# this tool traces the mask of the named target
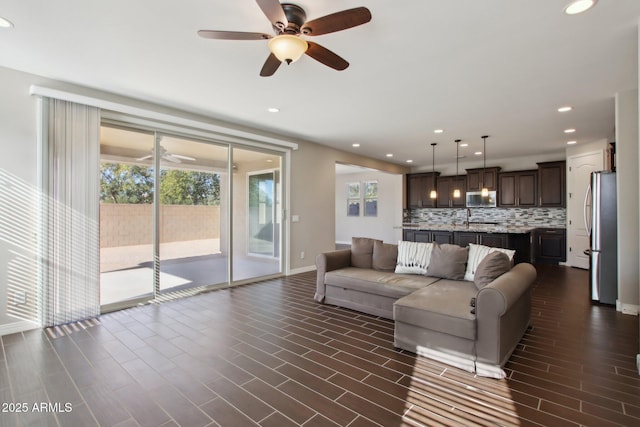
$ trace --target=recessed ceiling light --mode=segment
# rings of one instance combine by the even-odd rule
[[[387,155],[386,153],[386,157],[391,158],[389,157],[393,157],[393,154],[392,153],[388,153]]]
[[[568,145],[573,145],[577,143],[577,141],[573,140],[572,141],[568,141],[567,144]]]
[[[352,144],[352,147],[356,147],[354,148],[360,147],[360,144],[359,143],[356,143]]]
[[[482,153],[481,151],[477,151],[473,153],[475,154],[474,155],[478,156],[483,154]]]
[[[272,163],[274,161],[271,159],[266,159],[267,164],[268,163]]]
[[[439,134],[444,132],[444,130],[442,129],[436,129],[435,128],[434,133]]]
[[[572,107],[570,106],[563,106],[559,108],[556,110],[559,112],[567,112],[572,110]]]
[[[573,15],[581,13],[586,11],[592,8],[597,2],[597,0],[573,0],[564,8],[564,13],[568,15]]]
[[[274,107],[270,107],[266,110],[271,113],[276,113],[280,111],[279,108]]]
[[[413,163],[413,160],[409,159],[410,160],[406,160],[406,163]]]
[[[469,144],[467,143],[462,143],[461,142],[460,147],[468,147]]]
[[[9,28],[13,27],[13,23],[6,19],[7,18],[0,17],[0,28]]]
[[[576,132],[576,129],[571,128],[570,129],[566,129],[565,128],[564,133],[572,133]]]

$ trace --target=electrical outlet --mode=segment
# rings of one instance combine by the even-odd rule
[[[305,253],[306,252],[302,251],[300,253],[300,259],[304,259],[305,257]]]

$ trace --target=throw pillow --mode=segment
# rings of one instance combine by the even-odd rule
[[[506,254],[511,262],[512,261],[516,250],[490,247],[476,244],[469,244],[469,252],[464,280],[473,281],[476,270],[481,261],[490,253],[497,252],[501,252]]]
[[[373,246],[376,239],[357,237],[352,238],[351,251],[351,266],[360,268],[371,269],[372,267]],[[376,241],[380,242],[382,241],[378,240]]]
[[[372,266],[374,270],[385,271],[394,271],[396,267],[398,252],[398,246],[394,244],[388,244],[378,241],[374,241],[372,261]]]
[[[468,249],[457,245],[447,244],[441,244],[435,243],[433,249],[429,266],[426,274],[429,276],[455,280],[463,280],[465,275],[465,270],[468,254]]]
[[[395,273],[410,274],[425,274],[429,265],[433,247],[433,243],[403,241],[399,241],[398,246],[398,250],[397,263],[395,269]]]
[[[498,251],[494,251],[485,256],[478,266],[475,273],[474,282],[477,288],[481,289],[503,274],[510,270],[511,266],[511,263],[508,257],[505,253]]]

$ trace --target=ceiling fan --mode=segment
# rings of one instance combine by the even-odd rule
[[[197,32],[202,38],[229,40],[269,40],[268,45],[271,52],[261,70],[259,75],[264,77],[273,75],[283,61],[289,64],[296,61],[304,54],[336,70],[343,70],[350,66],[348,62],[330,50],[316,43],[305,40],[300,35],[317,36],[343,30],[367,23],[371,20],[371,13],[365,6],[341,11],[309,21],[306,20],[306,13],[300,6],[289,3],[280,4],[278,0],[256,0],[258,5],[271,23],[275,32],[275,36],[264,33],[208,30],[201,30]]]
[[[161,158],[170,162],[177,163],[182,163],[182,159],[183,160],[195,161],[196,159],[192,157],[178,154],[174,154],[169,152],[164,148],[160,145],[160,150]],[[135,159],[138,161],[142,161],[147,160],[153,158],[153,149],[151,154]]]

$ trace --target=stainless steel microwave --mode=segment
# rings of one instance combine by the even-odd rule
[[[483,197],[479,191],[477,192],[466,192],[466,207],[472,208],[479,207],[496,207],[496,191],[489,191],[489,195]]]

